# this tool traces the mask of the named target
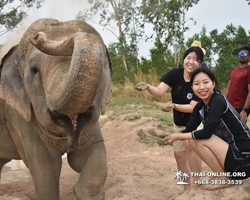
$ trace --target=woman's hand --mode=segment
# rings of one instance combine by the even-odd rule
[[[240,115],[245,122],[247,122],[247,112],[243,110],[240,112]]]
[[[168,142],[171,143],[172,143],[177,140],[181,140],[179,138],[180,134],[172,134]]]
[[[135,87],[136,90],[139,91],[143,91],[148,89],[149,88],[149,84],[148,84],[144,82],[139,82]]]
[[[175,108],[175,104],[172,103],[168,105],[164,108],[162,108],[162,111],[166,112],[170,112],[171,111]]]
[[[190,132],[188,133],[181,133],[175,134],[175,133],[171,135],[171,136],[168,142],[171,143],[172,143],[176,140],[193,140],[192,133]]]

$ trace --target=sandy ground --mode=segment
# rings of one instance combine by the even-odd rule
[[[105,123],[102,128],[107,150],[109,172],[105,186],[105,190],[106,200],[196,200],[241,200],[245,197],[250,197],[250,181],[246,180],[240,185],[214,191],[204,191],[197,184],[188,191],[183,191],[183,186],[177,184],[178,180],[174,178],[177,170],[171,146],[164,146],[162,147],[157,145],[151,146],[139,142],[137,132],[140,129],[147,130],[152,127],[156,126],[156,122],[148,122],[148,120],[141,119],[138,121],[124,121],[121,115],[118,119]],[[13,161],[5,166],[3,170],[0,191],[0,200],[31,200],[35,199],[34,187],[28,170],[21,161]],[[72,199],[72,189],[77,180],[78,176],[68,165],[64,156],[64,159],[60,183],[61,200],[67,200]],[[203,171],[209,171],[206,165],[203,165]]]

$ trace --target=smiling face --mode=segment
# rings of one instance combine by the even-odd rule
[[[197,54],[195,52],[191,52],[185,57],[183,65],[184,66],[184,70],[189,73],[191,74],[195,69],[201,66],[201,62],[200,64],[197,57]]]
[[[193,81],[192,88],[196,96],[198,96],[204,103],[206,106],[209,103],[210,99],[214,92],[215,84],[206,73],[200,72],[195,76]]]

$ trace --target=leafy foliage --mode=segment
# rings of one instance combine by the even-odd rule
[[[215,74],[217,77],[220,89],[225,88],[228,82],[230,72],[233,67],[238,65],[238,58],[237,54],[239,50],[242,46],[249,46],[250,44],[250,37],[249,33],[247,33],[243,27],[239,26],[238,28],[230,24],[226,26],[226,28],[220,33],[218,33],[217,29],[214,30],[210,32],[210,36],[213,42],[213,46],[212,51],[213,49],[214,54],[217,54],[218,58],[216,62],[215,63],[214,70]]]
[[[232,68],[238,65],[238,58],[237,54],[239,50],[242,46],[250,46],[250,32],[247,32],[242,26],[236,27],[229,23],[225,28],[220,34],[217,29],[213,30],[209,33],[206,32],[206,26],[203,27],[200,33],[195,34],[191,37],[186,39],[187,41],[184,46],[185,49],[190,46],[194,40],[198,40],[202,42],[202,47],[206,49],[206,54],[204,58],[209,67],[215,74],[218,80],[218,88],[221,90],[225,89],[229,79],[229,75]],[[158,77],[160,77],[165,73],[174,67],[174,55],[167,45],[158,38],[156,38],[154,45],[150,50],[150,58],[146,58],[142,57],[139,61],[139,66],[140,70],[145,76],[149,74],[154,74]],[[121,61],[121,57],[119,53],[119,49],[116,49],[116,51],[112,51],[111,55],[111,59],[118,74],[116,76],[114,72],[114,77],[118,77],[114,83],[116,83],[120,79],[119,83],[123,83],[130,74],[129,80],[133,80],[133,74],[137,71],[133,70],[128,75],[122,70]],[[179,57],[183,57],[184,51],[182,51]],[[183,65],[180,63],[180,67]],[[117,54],[112,54],[115,52]]]
[[[151,60],[146,60],[148,59],[144,58],[141,59],[140,68],[141,69],[143,73],[148,74],[153,72],[160,76],[161,76],[168,71],[174,67],[174,57],[170,50],[169,51],[168,46],[164,45],[159,38],[156,38],[154,45],[156,45],[151,49],[150,50],[150,56]]]
[[[35,4],[37,9],[41,7],[41,3],[45,0],[1,0],[0,3],[0,24],[1,28],[0,35],[2,35],[12,30],[17,27],[17,26],[23,19],[26,15],[25,9],[26,10],[31,7]]]
[[[98,12],[100,19],[99,23],[116,35],[119,42],[119,50],[121,55],[123,67],[124,67],[126,71],[129,71],[129,65],[136,65],[136,72],[138,69],[138,43],[140,40],[143,32],[141,28],[140,20],[141,16],[139,7],[137,5],[138,1],[130,0],[108,0],[104,1],[100,0],[87,0],[92,5],[90,9],[87,9],[82,12],[79,12],[77,16],[78,19],[91,20]],[[119,34],[115,34],[115,31],[118,27]],[[130,56],[128,61],[127,56]]]
[[[213,70],[218,80],[220,90],[226,87],[229,77],[230,71],[233,67],[238,65],[237,53],[240,47],[250,44],[250,31],[246,31],[242,26],[236,27],[231,24],[227,25],[221,33],[216,29],[208,33],[204,25],[201,31],[188,38],[184,37],[189,28],[186,23],[189,19],[195,24],[194,18],[186,19],[186,14],[191,7],[199,3],[199,0],[119,0],[87,0],[93,6],[87,11],[78,15],[83,19],[89,19],[98,14],[100,18],[100,22],[105,28],[110,30],[117,38],[117,42],[109,45],[109,49],[114,69],[114,75],[112,78],[113,83],[124,84],[125,88],[127,81],[139,80],[135,77],[141,73],[146,76],[153,74],[158,77],[175,67],[182,67],[182,58],[185,52],[184,50],[191,45],[194,40],[198,40],[202,42],[202,47],[206,49],[205,61],[211,70]],[[138,44],[141,39],[150,40],[154,39],[154,45],[150,50],[150,58],[142,57],[138,59],[138,53],[139,49]],[[150,35],[146,35],[145,29],[152,26],[152,30]],[[119,34],[114,33],[118,28]]]
[[[212,49],[213,45],[212,46],[213,42],[209,35],[207,35],[206,28],[204,25],[201,32],[197,34],[194,34],[190,39],[189,37],[186,43],[185,48],[186,48],[190,47],[194,40],[197,40],[201,42],[202,46],[206,51],[206,56],[205,54],[204,60],[207,64],[210,69],[213,65],[213,53]]]
[[[152,23],[154,27],[154,31],[156,32],[158,38],[161,38],[165,45],[173,48],[174,57],[174,61],[175,67],[179,67],[180,60],[181,56],[181,52],[183,51],[184,37],[184,33],[189,29],[186,25],[186,13],[189,9],[191,7],[199,2],[199,0],[171,0],[167,1],[163,0],[144,0],[141,7],[142,9],[142,14],[147,22]]]
[[[120,43],[113,43],[108,46],[108,49],[112,63],[113,71],[114,72],[112,76],[112,82],[114,82],[118,84],[121,84],[125,82],[126,72],[122,64],[122,57],[119,50],[120,49],[119,44]]]

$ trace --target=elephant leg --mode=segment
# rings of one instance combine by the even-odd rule
[[[32,174],[33,181],[35,186],[36,194],[36,199],[39,200],[45,200],[43,199],[50,200],[58,200],[60,199],[59,190],[59,182],[61,170],[62,162],[61,156],[60,159],[51,159],[51,161],[46,162],[38,164],[36,167],[29,166],[32,170],[31,174]]]
[[[80,173],[79,179],[74,188],[74,200],[100,200],[102,196],[103,188],[107,175],[107,164],[106,151],[105,146],[103,142],[100,142],[95,144],[86,150],[85,151],[70,153],[67,156],[69,164],[74,170]]]
[[[1,180],[1,172],[4,165],[9,162],[13,159],[15,159],[20,160],[21,158],[15,145],[13,140],[12,139],[9,135],[7,136],[1,132],[5,130],[0,130],[0,138],[1,138],[0,143],[0,182]],[[2,126],[1,128],[3,128]]]
[[[56,157],[57,158],[52,158],[46,150],[42,150],[38,153],[33,151],[28,162],[29,168],[33,181],[35,187],[36,195],[36,199],[39,200],[58,200],[60,199],[59,190],[59,184],[60,174],[61,172],[62,160],[60,156]]]
[[[4,158],[0,159],[0,182],[1,180],[1,173],[3,166],[7,163],[11,161],[11,159],[2,159]]]

